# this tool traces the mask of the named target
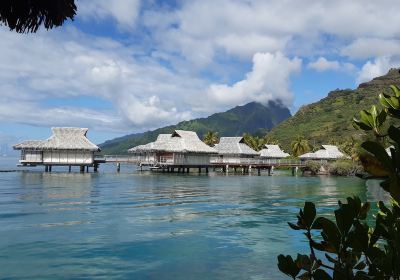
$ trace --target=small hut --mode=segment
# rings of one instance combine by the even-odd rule
[[[289,154],[280,149],[279,145],[265,145],[265,148],[260,151],[260,158],[263,160],[267,159],[268,160],[278,160],[290,156]]]
[[[94,153],[101,150],[98,146],[89,141],[89,140],[86,136],[88,129],[84,128],[56,127],[52,129],[52,136],[46,140],[29,140],[12,146],[16,150],[21,150],[21,154],[20,163],[23,165],[44,165],[48,166],[57,165],[63,165],[92,166],[94,163]]]
[[[322,149],[318,150],[319,151],[307,153],[300,156],[298,157],[302,160],[311,160],[330,161],[335,160],[343,158],[348,158],[348,156],[347,156],[340,151],[337,146],[331,145],[322,145]]]
[[[165,166],[178,166],[193,167],[208,166],[210,162],[210,156],[216,154],[216,150],[210,147],[201,141],[195,132],[180,130],[176,130],[171,134],[160,134],[155,142],[152,142],[145,145],[142,145],[129,149],[128,152],[134,154],[139,160],[140,164],[158,165]],[[141,163],[140,160],[144,160]]]
[[[219,143],[215,147],[218,153],[218,157],[213,159],[213,163],[235,164],[239,164],[250,163],[257,160],[260,154],[248,146],[244,141],[244,137],[221,137]]]

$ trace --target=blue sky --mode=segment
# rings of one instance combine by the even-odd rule
[[[400,65],[400,19],[397,13],[400,7],[399,1],[324,1],[210,0],[175,1],[105,0],[77,0],[78,11],[75,20],[50,31],[41,30],[35,34],[17,34],[0,25],[0,144],[10,144],[26,139],[41,139],[49,137],[51,126],[77,126],[90,128],[88,137],[97,143],[119,136],[143,131],[218,112],[253,101],[265,103],[271,100],[279,100],[294,113],[303,105],[319,100],[336,88],[354,88],[360,83],[386,73],[391,68]]]

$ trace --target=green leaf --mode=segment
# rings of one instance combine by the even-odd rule
[[[400,129],[395,127],[392,125],[391,125],[388,130],[388,134],[390,138],[396,142],[396,143],[400,145]]]
[[[305,202],[304,211],[304,219],[308,228],[310,228],[314,221],[316,215],[316,211],[315,204],[311,202]]]
[[[393,92],[394,93],[396,97],[400,97],[400,91],[398,87],[394,85],[391,85],[390,87]]]
[[[371,126],[366,124],[360,120],[359,120],[355,118],[353,118],[353,124],[354,124],[356,129],[366,130],[364,131],[372,130],[372,127]]]
[[[301,269],[295,263],[290,255],[285,256],[281,254],[278,257],[278,267],[280,271],[295,279],[296,277],[299,273]]]
[[[375,156],[378,160],[388,171],[393,172],[394,172],[394,169],[391,162],[391,159],[383,147],[379,143],[370,141],[367,141],[361,144],[362,148],[363,148]]]
[[[313,274],[313,279],[318,280],[332,280],[332,278],[328,273],[321,269],[317,269]]]

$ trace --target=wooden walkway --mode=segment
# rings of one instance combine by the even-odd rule
[[[117,165],[117,171],[120,171],[120,164],[134,164],[140,166],[148,166],[151,170],[165,172],[170,172],[187,173],[191,169],[198,169],[199,173],[201,173],[203,169],[207,174],[210,167],[214,170],[219,169],[224,172],[233,172],[248,173],[256,169],[259,175],[262,170],[267,170],[269,175],[274,167],[283,167],[292,168],[292,173],[297,172],[298,168],[305,167],[305,163],[299,160],[275,159],[243,159],[227,160],[216,158],[218,159],[212,159],[209,164],[198,164],[193,165],[183,164],[178,164],[171,161],[164,161],[160,162],[152,161],[144,161],[143,159],[128,155],[107,155],[95,158],[95,163],[99,164],[102,163],[113,163]]]

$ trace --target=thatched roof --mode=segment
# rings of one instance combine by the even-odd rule
[[[56,26],[61,26],[67,18],[73,19],[76,13],[77,8],[73,0],[0,0],[0,25],[3,23],[11,29],[9,30],[14,30],[19,33],[23,33],[36,32],[41,25],[43,24],[46,29],[50,29]]]
[[[17,150],[27,149],[30,150],[79,150],[100,151],[99,147],[88,140],[86,136],[88,129],[86,128],[54,127],[56,128],[52,128],[53,135],[46,140],[30,140],[14,145],[13,148]]]
[[[331,159],[348,158],[348,156],[347,156],[341,152],[340,151],[337,146],[331,145],[322,145],[323,148],[315,152],[311,153],[307,153],[300,156],[299,157],[299,158],[304,159]]]
[[[265,145],[265,149],[262,149],[260,152],[260,156],[266,158],[284,158],[290,156],[289,154],[280,149],[279,145]]]
[[[259,153],[250,148],[247,144],[245,144],[243,137],[221,137],[220,140],[219,144],[216,145],[215,148],[218,152],[218,153],[222,155],[226,154],[233,155],[240,155],[255,156],[259,155]]]
[[[149,144],[137,146],[128,150],[128,152],[132,153],[155,152],[170,152],[193,153],[207,153],[212,154],[216,153],[215,149],[210,147],[200,140],[196,133],[191,131],[176,130],[171,134],[160,134],[155,142],[147,143]]]

